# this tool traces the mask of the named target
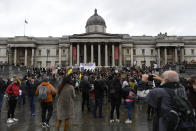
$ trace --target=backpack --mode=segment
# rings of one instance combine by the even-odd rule
[[[126,87],[122,88],[122,96],[125,100],[129,95],[130,90],[131,92],[131,87],[129,86],[124,86]]]
[[[172,99],[172,108],[167,114],[163,116],[163,120],[166,127],[167,131],[195,131],[196,127],[196,116],[195,111],[190,102],[184,97],[178,94],[181,94],[179,93],[178,93],[178,89],[175,90],[166,88],[165,89]]]
[[[38,98],[43,101],[47,99],[48,99],[47,91],[47,87],[43,85],[42,85],[39,90],[39,93]]]

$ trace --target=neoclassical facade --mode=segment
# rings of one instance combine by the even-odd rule
[[[156,36],[131,36],[128,34],[111,34],[106,32],[106,24],[103,18],[98,14],[96,9],[94,13],[88,20],[85,27],[86,29],[86,33],[59,37],[30,37],[26,36],[4,37],[0,37],[0,63],[7,63],[17,65],[21,65],[39,67],[47,67],[58,66],[62,67],[73,66],[78,66],[82,63],[94,63],[98,66],[130,66],[135,65],[140,66],[144,65],[149,66],[155,63],[160,67],[168,63],[176,63],[185,61],[189,62],[196,59],[196,36],[168,36],[167,33],[161,33]]]

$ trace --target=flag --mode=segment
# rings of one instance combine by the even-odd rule
[[[81,72],[79,78],[80,76],[80,81],[82,77]]]
[[[25,20],[25,24],[28,24],[28,22],[29,21]]]
[[[72,72],[72,69],[69,69],[67,73],[69,76]]]
[[[115,60],[118,60],[119,58],[119,50],[118,46],[115,46]]]
[[[75,46],[73,46],[73,60],[76,61],[77,59],[77,47]]]

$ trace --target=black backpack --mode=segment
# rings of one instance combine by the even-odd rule
[[[195,131],[196,127],[196,116],[195,111],[190,102],[184,97],[178,94],[183,94],[181,93],[183,92],[179,93],[178,91],[179,88],[175,90],[173,89],[165,88],[165,89],[172,99],[172,103],[171,108],[172,108],[168,113],[163,116],[164,123],[166,127],[167,131]]]

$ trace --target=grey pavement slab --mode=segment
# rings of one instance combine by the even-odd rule
[[[124,105],[122,103],[120,110],[121,110],[120,123],[114,123],[110,124],[109,122],[110,108],[110,104],[105,101],[104,103],[103,110],[104,118],[102,119],[97,118],[93,118],[93,115],[86,110],[82,114],[81,109],[81,101],[79,97],[75,102],[75,109],[76,115],[74,119],[70,121],[70,126],[69,130],[72,131],[151,131],[152,129],[152,123],[151,121],[147,121],[146,109],[146,105],[141,104],[135,104],[134,108],[133,109],[133,123],[128,125],[123,123],[128,118],[127,114],[127,111]],[[36,115],[35,117],[31,117],[29,107],[27,102],[25,106],[21,105],[21,106],[17,105],[17,108],[15,114],[19,121],[11,125],[7,125],[6,120],[7,122],[7,111],[6,102],[4,102],[2,111],[0,117],[0,131],[55,131],[56,119],[56,109],[55,107],[56,105],[54,101],[54,110],[53,115],[50,121],[50,128],[42,128],[40,124],[41,122],[41,116],[40,112],[41,110],[38,100],[36,103]]]

